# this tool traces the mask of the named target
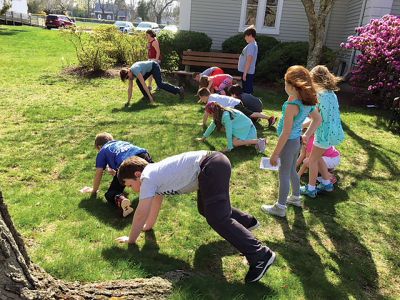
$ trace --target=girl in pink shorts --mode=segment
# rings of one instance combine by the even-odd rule
[[[329,171],[335,169],[340,163],[340,153],[334,146],[330,146],[332,147],[327,148],[318,162],[318,171],[324,178],[324,173],[326,178],[330,178],[331,182],[334,183],[336,182],[336,177]],[[297,161],[297,166],[301,166],[298,172],[299,177],[304,174],[308,167],[309,157],[313,148],[314,144],[314,134],[309,140],[306,146],[303,146],[299,157]]]

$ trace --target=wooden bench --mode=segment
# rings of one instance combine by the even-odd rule
[[[180,82],[185,81],[187,82],[186,78],[191,78],[194,72],[190,72],[190,67],[193,66],[204,67],[204,69],[215,66],[223,69],[225,73],[230,74],[229,70],[234,70],[237,74],[237,67],[240,54],[225,53],[217,52],[203,52],[187,50],[183,52],[182,64],[185,66],[185,70],[179,71],[173,71],[172,73],[178,76]],[[238,76],[234,76],[231,74],[236,81],[240,81],[242,77]]]

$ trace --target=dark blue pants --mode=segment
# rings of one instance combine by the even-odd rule
[[[178,94],[180,91],[179,87],[177,87],[168,83],[162,81],[161,70],[159,65],[157,62],[153,62],[151,72],[144,74],[142,74],[144,78],[145,81],[149,78],[147,77],[153,76],[154,79],[159,89],[161,89],[173,94]],[[139,80],[137,79],[136,81],[137,85],[145,98],[148,98],[147,94]]]
[[[253,88],[254,74],[247,74],[246,76],[246,80],[245,82],[242,78],[242,83],[243,93],[253,94]],[[243,73],[240,73],[241,77],[243,76]]]
[[[219,152],[214,152],[204,159],[200,167],[200,173],[198,177],[199,185],[197,204],[199,213],[205,217],[209,225],[222,237],[226,240],[245,256],[252,265],[256,260],[265,255],[267,248],[260,243],[247,228],[254,217],[231,206],[229,192],[231,169],[231,165],[229,159],[223,154]]]
[[[118,179],[117,176],[114,176],[112,181],[106,193],[105,192],[105,197],[108,202],[114,205],[116,205],[116,196],[118,196],[123,193],[124,189],[125,189],[125,185],[121,184]],[[144,159],[145,160],[150,163],[154,163],[149,153],[147,152],[143,152],[145,153],[138,154],[137,156]]]

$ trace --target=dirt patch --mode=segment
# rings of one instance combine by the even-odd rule
[[[104,71],[103,70],[99,71],[89,71],[80,67],[78,67],[74,66],[76,67],[71,67],[65,68],[62,72],[62,74],[70,75],[75,76],[91,79],[94,78],[111,78],[118,77],[121,67],[116,68],[112,68]]]

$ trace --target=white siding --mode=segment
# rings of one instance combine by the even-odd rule
[[[205,0],[199,1],[194,0],[191,4],[191,20],[190,30],[195,31],[204,32],[213,39],[212,49],[220,49],[223,42],[228,38],[238,33],[239,25],[240,22],[241,0]]]
[[[399,16],[400,14],[400,0],[393,0],[393,4],[392,6],[391,13],[392,15],[396,15]]]
[[[308,41],[308,22],[303,4],[298,0],[284,0],[283,5],[279,35],[274,35],[275,38],[282,41]]]

